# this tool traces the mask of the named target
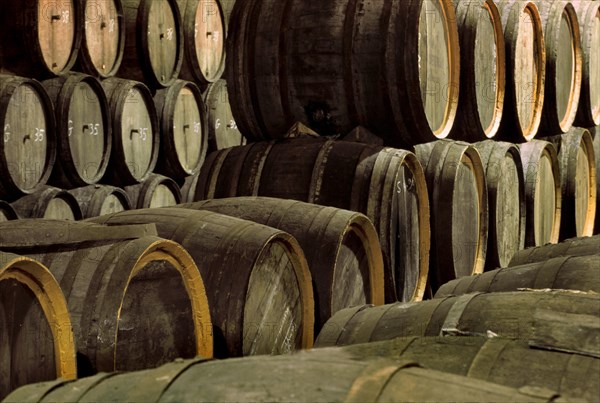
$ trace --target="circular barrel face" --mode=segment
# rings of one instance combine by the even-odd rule
[[[101,174],[103,163],[106,156],[106,136],[104,124],[104,112],[97,94],[93,88],[87,83],[83,81],[77,84],[72,95],[69,108],[67,125],[69,145],[74,166],[79,176],[89,183],[95,183]]]
[[[536,180],[534,204],[534,223],[535,243],[537,247],[551,242],[555,221],[556,199],[555,179],[552,167],[552,161],[548,152],[544,151],[538,163],[538,174]]]
[[[225,39],[226,31],[224,26],[223,17],[216,1],[200,1],[196,10],[195,23],[195,41],[197,54],[196,55],[201,72],[208,82],[212,82],[219,78],[222,64],[225,53]]]
[[[123,201],[118,195],[114,194],[109,194],[106,198],[102,204],[99,216],[120,212],[127,210],[127,207]]]
[[[119,23],[119,18],[114,0],[95,0],[86,2],[85,15],[85,27],[84,32],[86,44],[90,59],[97,71],[103,76],[108,75],[116,66],[117,60],[119,56],[119,45],[121,33],[121,27]]]
[[[534,122],[536,103],[538,76],[538,50],[536,39],[536,27],[533,17],[529,8],[525,8],[520,15],[519,25],[517,37],[517,42],[515,51],[514,74],[515,93],[518,117],[522,129],[527,132]]]
[[[55,73],[60,73],[66,68],[71,58],[73,50],[73,45],[75,41],[75,22],[76,14],[73,0],[38,0],[38,37],[40,49],[48,69]]]
[[[569,117],[569,113],[573,104],[573,93],[575,89],[576,81],[576,75],[575,68],[576,64],[574,43],[575,43],[573,30],[568,13],[564,11],[561,18],[558,37],[556,63],[556,102],[559,121],[564,124]]]
[[[575,180],[575,212],[576,234],[578,237],[585,236],[583,234],[588,216],[590,199],[590,163],[586,152],[584,143],[582,142],[577,152],[577,156]]]
[[[272,242],[265,249],[258,258],[249,280],[244,310],[243,329],[243,355],[280,354],[287,353],[300,348],[302,344],[303,324],[302,318],[303,306],[300,288],[294,266],[285,248],[277,242]]]
[[[218,150],[246,144],[246,140],[242,135],[238,128],[232,113],[228,95],[227,84],[224,80],[215,83],[209,90],[206,100],[208,111],[209,140],[213,149]]]
[[[397,216],[391,224],[394,229],[392,233],[394,245],[394,260],[393,264],[396,269],[396,291],[400,301],[411,300],[416,290],[416,286],[419,282],[420,252],[420,226],[419,222],[420,212],[420,205],[416,187],[417,181],[412,172],[406,165],[402,165],[399,169],[394,197],[397,208]]]
[[[360,238],[354,231],[349,231],[343,239],[336,261],[331,294],[332,298],[332,314],[345,308],[367,304],[372,301],[367,301],[367,296],[370,296],[369,285],[364,283],[366,278],[368,282],[370,276],[367,257],[364,247]]]
[[[418,47],[419,69],[419,75],[422,101],[427,119],[431,129],[436,134],[444,130],[448,119],[449,108],[450,74],[450,61],[448,52],[449,46],[449,29],[441,0],[423,0],[419,21],[419,43]]]
[[[203,139],[206,134],[204,134],[200,109],[194,93],[188,87],[183,87],[178,95],[176,100],[173,121],[173,132],[175,147],[181,166],[187,171],[191,173],[198,167],[202,154]]]
[[[25,192],[32,191],[39,183],[44,174],[49,145],[46,134],[46,117],[42,99],[35,88],[27,84],[23,84],[18,87],[9,101],[6,112],[3,135],[3,150],[8,169],[8,174],[18,188]]]
[[[480,11],[477,23],[477,29],[475,42],[474,63],[475,80],[477,103],[481,125],[487,132],[494,126],[497,112],[498,82],[498,50],[496,40],[496,32],[492,13],[487,5]]]
[[[169,1],[164,0],[162,1],[152,1],[149,11],[148,20],[148,26],[139,28],[147,30],[148,42],[148,53],[152,70],[159,83],[166,83],[171,79],[176,68],[179,44],[178,29],[175,14]]]
[[[520,216],[521,206],[521,202],[519,188],[521,182],[518,169],[512,154],[507,153],[501,163],[501,167],[498,173],[496,209],[496,242],[499,260],[502,267],[506,267],[514,255],[520,248],[520,236],[521,220]]]
[[[453,192],[452,207],[452,229],[446,229],[452,231],[452,247],[454,259],[454,265],[457,277],[468,276],[473,274],[480,240],[480,216],[479,193],[472,160],[467,155],[463,157],[457,168]]]
[[[600,49],[600,9],[596,14],[593,23],[590,28],[591,32],[591,43],[589,63],[589,70],[590,94],[592,110],[592,114],[596,119],[596,121],[600,122]]]
[[[128,168],[134,178],[139,179],[143,178],[147,173],[151,163],[154,145],[153,140],[154,135],[150,116],[145,96],[135,87],[130,90],[124,105],[122,113],[122,131],[121,138],[124,155]]]
[[[155,189],[151,199],[149,208],[171,207],[177,205],[178,201],[176,196],[171,189],[171,188],[163,184],[159,184]]]
[[[76,219],[74,213],[70,204],[65,200],[61,198],[57,197],[52,199],[49,201],[43,216],[42,218],[47,219],[66,220],[75,221]]]

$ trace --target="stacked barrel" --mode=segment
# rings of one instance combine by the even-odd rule
[[[417,0],[413,1],[193,0],[0,0],[0,289],[0,399],[8,401],[416,401],[600,399],[598,332],[600,328],[600,219],[597,194],[600,189],[600,2],[589,0]]]

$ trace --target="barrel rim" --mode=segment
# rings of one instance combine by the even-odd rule
[[[24,189],[16,184],[14,180],[9,175],[3,176],[3,180],[0,186],[0,191],[6,196],[14,197],[11,193],[15,192],[20,194],[27,195],[35,193],[41,189],[47,182],[52,172],[52,168],[57,158],[56,135],[55,129],[56,125],[52,102],[49,96],[40,82],[34,79],[22,77],[6,75],[0,75],[0,126],[3,130],[5,126],[6,113],[9,103],[18,87],[22,85],[28,85],[34,88],[42,103],[40,103],[44,110],[46,122],[46,137],[48,146],[46,149],[46,159],[43,172],[38,183],[32,189]],[[0,141],[0,171],[9,173],[8,166],[4,152],[4,141]]]
[[[114,2],[117,13],[117,18],[119,30],[119,37],[117,49],[117,56],[111,69],[106,73],[102,73],[97,67],[93,61],[88,49],[87,42],[86,28],[87,24],[83,24],[81,38],[81,43],[78,54],[77,62],[83,72],[96,77],[107,78],[114,76],[118,71],[123,59],[125,46],[125,22],[123,8],[121,0],[111,0]],[[85,8],[83,12],[85,20]]]
[[[54,338],[54,349],[57,377],[72,381],[77,378],[77,368],[75,356],[76,349],[74,342],[71,319],[66,299],[57,280],[46,266],[34,259],[18,256],[11,253],[0,252],[0,281],[12,279],[24,285],[32,291],[43,311]]]

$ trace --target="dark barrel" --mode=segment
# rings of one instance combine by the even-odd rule
[[[460,95],[455,124],[451,133],[452,138],[468,141],[479,141],[494,137],[499,129],[502,118],[506,79],[505,62],[505,44],[501,18],[496,4],[491,0],[452,0],[455,8],[460,41],[461,61]]]
[[[24,196],[10,204],[20,217],[25,218],[39,218],[76,221],[83,218],[81,209],[75,197],[66,191],[53,187],[45,186],[33,194]]]
[[[4,201],[0,201],[0,222],[15,220],[19,218],[17,214],[14,210],[10,204]]]
[[[124,187],[125,191],[130,199],[132,208],[136,209],[149,208],[169,207],[177,205],[181,202],[181,192],[179,187],[176,182],[169,178],[158,174],[152,174],[143,182],[139,184]]]
[[[488,243],[487,247],[485,268],[488,270],[507,266],[514,254],[524,248],[526,222],[525,179],[520,154],[518,147],[510,143],[488,140],[474,145],[480,155],[485,171],[488,192],[489,216]]]
[[[415,147],[416,154],[425,171],[431,209],[431,227],[432,231],[431,242],[430,273],[429,280],[433,291],[446,282],[458,277],[481,273],[484,269],[488,239],[488,196],[484,166],[477,150],[467,143],[444,140],[421,145]]]
[[[581,44],[583,59],[583,70],[581,95],[578,108],[577,117],[575,122],[577,126],[586,127],[596,126],[600,125],[600,71],[599,67],[600,61],[600,3],[591,1],[580,1],[573,1],[573,5],[576,9],[579,21],[581,33]]]
[[[57,125],[56,129],[57,143],[57,160],[49,183],[64,188],[73,188],[98,183],[107,169],[112,147],[111,127],[107,99],[101,84],[96,78],[81,73],[70,73],[57,78],[47,80],[42,83],[54,105],[55,116]]]
[[[160,146],[160,154],[157,166],[157,170],[174,179],[187,177],[199,171],[207,153],[208,141],[208,132],[206,110],[200,90],[193,82],[178,80],[168,88],[156,91],[154,99],[159,119],[161,137]]]
[[[546,49],[546,62],[545,95],[540,132],[547,135],[554,135],[567,132],[573,124],[577,113],[581,90],[582,74],[582,56],[580,26],[576,11],[570,1],[556,0],[536,0],[539,9],[544,30],[544,37]]]
[[[43,381],[50,381],[57,378],[76,379],[75,349],[71,322],[65,298],[58,284],[46,266],[35,260],[0,251],[0,374],[0,399],[6,397],[9,392],[23,385]]]
[[[123,78],[144,82],[151,88],[163,88],[173,84],[179,75],[183,58],[183,35],[181,14],[176,0],[121,0],[123,6],[125,33],[125,46],[123,59],[117,75]]]
[[[330,319],[318,336],[317,346],[353,344],[392,339],[407,336],[445,336],[452,335],[513,338],[526,341],[533,347],[578,353],[599,358],[600,346],[595,342],[597,338],[600,295],[593,293],[558,291],[521,291],[519,292],[475,293],[448,297],[414,303],[398,303],[376,307],[362,306],[341,310]]]
[[[545,93],[544,83],[546,71],[546,52],[543,26],[538,8],[534,2],[519,0],[500,0],[496,2],[500,11],[504,31],[506,50],[506,89],[503,116],[498,136],[499,139],[515,142],[529,141],[536,136],[541,122]]]
[[[600,293],[600,254],[586,256],[573,256],[559,257],[543,261],[490,271],[480,275],[467,277],[451,281],[440,288],[434,297],[438,298],[466,294],[474,292],[497,292],[516,291],[520,289],[561,289]]]
[[[215,82],[222,76],[225,68],[225,48],[227,31],[224,11],[219,0],[177,0],[182,17],[183,25],[184,57],[180,75],[182,79],[193,81],[203,88],[208,84]]]
[[[75,63],[81,42],[82,30],[84,23],[83,2],[79,0],[62,0],[58,1],[42,0],[1,0],[0,5],[1,12],[0,19],[0,36],[2,43],[0,50],[0,70],[14,74],[41,79],[55,76],[68,72]]]
[[[525,246],[539,246],[549,243],[558,243],[561,219],[561,172],[556,149],[551,143],[540,140],[534,140],[528,143],[520,145],[520,151],[525,177],[526,217],[526,231]]]
[[[350,142],[303,138],[295,138],[289,140],[257,143],[246,146],[230,148],[210,154],[204,165],[196,187],[195,200],[244,196],[263,196],[297,200],[364,213],[373,223],[378,233],[385,264],[385,293],[387,302],[417,300],[423,298],[429,266],[429,206],[425,179],[422,168],[414,154],[408,151]]]
[[[354,212],[295,201],[257,197],[242,197],[227,199],[217,199],[181,205],[179,207],[190,209],[211,211],[256,222],[287,232],[296,238],[304,251],[313,280],[316,305],[315,332],[317,333],[331,315],[341,309],[366,303],[380,305],[384,303],[383,274],[383,260],[376,230],[366,216]]]
[[[239,130],[236,122],[232,114],[227,87],[227,82],[224,80],[219,80],[209,85],[204,95],[204,99],[207,109],[208,131],[208,139],[209,151],[215,151],[235,146],[246,145],[246,140]]]
[[[90,185],[85,187],[69,190],[69,191],[76,199],[82,211],[83,218],[95,217],[107,214],[128,210],[131,208],[131,202],[126,192],[122,189],[116,187],[105,185]]]
[[[159,236],[178,242],[191,253],[199,269],[206,288],[211,315],[215,342],[215,356],[220,358],[264,354],[284,354],[297,349],[313,347],[314,303],[310,272],[301,248],[293,237],[285,232],[244,220],[206,211],[196,211],[177,208],[131,210],[94,219],[95,222],[114,225],[155,223]]]
[[[119,69],[123,58],[125,43],[125,32],[123,8],[121,0],[85,0],[85,23],[83,27],[82,41],[75,69],[99,78],[107,78],[115,75]]]
[[[450,0],[421,0],[409,1],[383,0],[374,4],[349,0],[324,2],[252,0],[237,3],[232,13],[227,48],[227,78],[234,115],[242,133],[251,140],[280,138],[293,123],[300,121],[323,135],[345,134],[361,124],[394,146],[418,144],[447,137],[454,123],[458,101],[460,74],[459,40],[454,9]]]
[[[526,249],[518,252],[511,260],[509,266],[518,266],[531,263],[542,262],[558,257],[579,256],[586,256],[600,253],[600,234],[592,237],[575,238],[567,240],[555,245],[551,244]]]
[[[42,85],[35,80],[7,75],[0,75],[0,128],[2,135],[0,141],[0,197],[9,201],[13,200],[24,194],[30,194],[35,192],[46,183],[50,175],[56,159],[57,147],[54,127],[55,123],[52,103]]]
[[[101,83],[107,95],[112,123],[113,144],[109,169],[103,180],[109,183],[121,186],[134,184],[142,182],[153,172],[158,159],[160,140],[160,132],[156,110],[150,90],[142,83],[115,78],[110,78]]]
[[[198,355],[211,358],[213,349],[211,322],[203,281],[193,260],[179,244],[150,235],[148,226],[109,228],[90,223],[72,223],[48,220],[24,220],[0,224],[0,248],[36,259],[49,268],[66,297],[72,320],[77,357],[78,377],[109,371],[130,371],[155,367],[178,358],[192,358]]]
[[[103,374],[90,379],[83,379],[73,382],[62,380],[23,387],[10,395],[4,402],[83,401],[143,402],[158,401],[167,403],[228,401],[247,402],[265,401],[276,402],[387,402],[420,401],[452,402],[464,400],[465,396],[474,401],[505,401],[552,402],[558,397],[557,393],[547,389],[533,388],[515,389],[472,378],[422,368],[413,360],[391,360],[346,352],[347,349],[321,349],[314,351],[279,357],[256,357],[239,359],[207,361],[200,359],[174,362],[156,369],[126,374]],[[598,371],[588,371],[593,374]]]
[[[592,137],[588,130],[579,128],[572,128],[565,134],[551,137],[546,139],[554,144],[558,151],[558,158],[560,166],[562,200],[561,213],[560,240],[575,237],[590,236],[594,234],[594,229],[597,204],[597,183],[595,154]]]

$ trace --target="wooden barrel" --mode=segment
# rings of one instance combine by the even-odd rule
[[[316,334],[332,314],[344,308],[368,303],[378,305],[384,304],[384,289],[383,260],[376,230],[367,217],[361,214],[330,207],[324,207],[301,202],[260,197],[260,198],[241,197],[243,198],[217,199],[178,206],[196,210],[206,210],[255,222],[285,231],[297,239],[305,254],[313,280],[316,309],[315,323]]]
[[[488,194],[489,214],[488,243],[487,247],[485,268],[489,270],[499,267],[505,267],[515,253],[524,248],[526,222],[525,189],[525,181],[521,159],[518,147],[513,144],[488,140],[474,145],[480,155],[485,171]]]
[[[505,95],[503,117],[497,138],[509,141],[518,142],[529,141],[536,136],[541,122],[545,91],[544,86],[546,70],[546,52],[543,27],[539,11],[534,2],[517,0],[500,0],[496,2],[500,11],[504,32],[506,48],[506,91]]]
[[[0,222],[15,220],[19,218],[17,214],[14,210],[10,204],[4,201],[0,201]]]
[[[458,277],[481,273],[484,269],[488,239],[488,199],[485,172],[478,150],[466,143],[444,140],[417,146],[415,148],[417,156],[425,171],[431,209],[431,221],[432,233],[431,242],[430,273],[429,279],[433,291],[446,282]]]
[[[600,195],[600,125],[589,129],[594,138],[593,143],[595,157],[596,171],[596,193],[597,197],[595,226],[594,234],[600,234],[600,213],[598,212],[600,209],[600,197],[597,195]]]
[[[429,368],[511,387],[518,388],[525,393],[534,391],[553,390],[571,397],[595,400],[600,393],[600,384],[596,381],[600,373],[600,360],[583,355],[530,348],[525,342],[499,338],[471,337],[447,337],[409,337],[344,347],[342,350],[357,360],[379,357],[398,360],[416,360]],[[530,400],[525,396],[524,401]]]
[[[195,201],[195,194],[199,177],[199,173],[194,175],[186,177],[184,180],[179,182],[180,186],[181,194],[181,203],[191,203]]]
[[[183,23],[184,58],[180,75],[182,79],[192,81],[203,87],[220,79],[225,69],[225,47],[227,31],[224,11],[219,0],[177,0],[182,17]]]
[[[544,29],[544,38],[546,49],[546,56],[545,97],[540,132],[547,135],[554,135],[567,132],[573,124],[577,113],[581,90],[582,74],[582,56],[580,27],[576,11],[571,2],[560,0],[536,0]]]
[[[414,303],[398,303],[377,307],[363,306],[342,310],[335,314],[324,327],[317,340],[317,346],[352,344],[386,340],[407,336],[444,336],[451,335],[513,338],[526,341],[533,347],[580,353],[596,357],[600,356],[600,345],[587,341],[597,339],[597,324],[600,299],[598,294],[557,291],[521,292],[475,293],[449,297]]]
[[[65,298],[56,280],[45,266],[34,260],[8,253],[0,252],[0,341],[0,396],[2,400],[9,392],[23,385],[37,382],[53,380],[57,378],[75,379],[77,374],[71,322]]]
[[[540,140],[535,140],[520,146],[520,151],[525,177],[526,221],[526,229],[525,246],[539,246],[549,243],[558,243],[559,235],[561,219],[561,198],[560,167],[556,149],[551,143]]]
[[[150,235],[148,226],[109,228],[91,223],[71,223],[59,221],[24,220],[0,225],[3,236],[0,243],[2,249],[37,259],[49,268],[66,297],[72,320],[77,352],[78,375],[82,377],[108,371],[130,371],[155,367],[178,358],[192,358],[198,355],[211,358],[213,348],[210,316],[203,281],[193,260],[179,244]]]
[[[107,78],[115,75],[120,67],[123,57],[125,45],[125,32],[123,6],[120,0],[86,0],[85,5],[85,22],[83,29],[82,41],[75,69],[98,78]]]
[[[588,256],[571,256],[554,258],[545,261],[495,270],[476,276],[472,276],[459,279],[450,282],[441,287],[436,294],[434,298],[442,298],[454,295],[461,295],[476,292],[497,292],[516,291],[520,289],[558,289],[600,293],[600,255],[592,255]]]
[[[110,78],[101,83],[107,95],[112,123],[113,144],[110,162],[110,169],[104,179],[108,182],[122,186],[143,182],[155,168],[158,158],[160,139],[160,134],[156,109],[150,91],[143,83],[115,78]]]
[[[176,361],[156,369],[127,374],[105,374],[72,382],[62,380],[26,386],[12,393],[4,402],[80,401],[147,402],[159,400],[166,403],[231,401],[246,402],[264,401],[283,402],[379,402],[424,401],[448,402],[461,401],[467,396],[474,401],[503,401],[552,402],[558,397],[557,393],[546,389],[534,388],[523,388],[519,390],[480,380],[422,368],[413,360],[391,360],[365,355],[361,360],[339,348],[335,349],[322,349],[279,357],[258,357],[238,359],[207,361],[201,359]],[[284,382],[291,378],[294,382]],[[581,381],[577,384],[591,383]],[[588,371],[593,374],[599,371]]]
[[[571,128],[568,133],[558,136],[554,136],[546,139],[557,147],[560,166],[562,202],[561,211],[560,240],[574,237],[593,236],[597,204],[597,185],[595,156],[592,137],[588,130],[579,128]]]
[[[517,266],[549,260],[557,257],[578,256],[585,256],[598,254],[600,249],[600,234],[592,237],[575,238],[564,241],[556,245],[550,244],[542,246],[526,249],[517,253],[510,262],[509,267]]]
[[[460,40],[461,62],[460,94],[456,120],[451,134],[452,138],[468,141],[478,141],[494,137],[499,130],[502,114],[505,92],[505,44],[501,18],[496,5],[492,0],[452,0],[455,7]]]
[[[426,184],[422,168],[414,154],[407,151],[343,141],[327,141],[323,139],[294,138],[295,139],[230,148],[209,155],[201,171],[196,190],[195,200],[243,196],[264,196],[296,200],[360,212],[366,215],[373,223],[378,232],[384,258],[385,288],[386,301],[390,302],[423,299],[429,267],[429,208]]]
[[[454,9],[450,0],[418,0],[411,2],[391,0],[369,4],[349,0],[323,3],[302,1],[280,2],[253,0],[238,3],[232,12],[227,48],[227,76],[234,115],[242,133],[250,140],[278,138],[296,121],[302,122],[322,135],[346,134],[361,124],[394,146],[421,143],[447,137],[453,125],[457,109],[460,77],[459,41]]]
[[[179,75],[183,59],[183,47],[184,43],[181,14],[176,0],[165,0],[161,1],[147,0],[121,0],[124,12],[125,44],[124,54],[121,66],[117,73],[119,77],[146,83],[150,88],[163,88],[172,85]]]
[[[23,194],[33,193],[46,183],[51,173],[56,157],[56,141],[54,129],[55,124],[52,103],[43,87],[36,80],[12,76],[0,75],[0,128],[2,136],[0,143],[0,196],[4,199],[11,201]]]
[[[103,177],[108,165],[112,147],[112,138],[107,99],[101,84],[96,78],[87,75],[76,73],[70,73],[57,78],[44,81],[43,85],[53,103],[57,127],[57,160],[52,175],[49,180],[51,184],[64,188],[74,188],[97,183]]]
[[[297,349],[313,347],[314,303],[310,272],[301,248],[292,236],[282,231],[247,221],[207,211],[196,211],[177,208],[164,208],[124,212],[98,218],[93,221],[111,225],[155,223],[160,236],[178,242],[191,253],[199,269],[205,284],[212,318],[215,346],[214,355],[219,358],[266,354],[283,354]]]
[[[177,205],[181,202],[181,192],[179,187],[176,182],[169,178],[158,174],[151,174],[144,182],[139,184],[125,187],[125,191],[131,201],[131,206],[135,209],[150,208],[169,207]]]
[[[600,125],[600,74],[598,67],[600,60],[600,2],[582,1],[572,1],[578,15],[581,31],[581,44],[583,59],[583,66],[582,89],[576,121],[577,126],[588,127]]]
[[[90,185],[86,187],[74,189],[69,191],[77,200],[82,211],[84,219],[123,211],[131,209],[131,202],[126,192],[119,188],[106,185]]]
[[[208,144],[208,132],[206,110],[200,90],[193,82],[178,80],[166,89],[158,90],[154,96],[154,100],[159,119],[161,136],[160,147],[160,155],[157,166],[157,170],[172,178],[183,178],[198,173],[206,155]]]
[[[10,204],[20,217],[25,218],[39,218],[76,221],[82,219],[83,215],[80,207],[75,197],[66,191],[53,187],[45,186],[37,192],[23,197]]]
[[[81,41],[84,18],[81,1],[75,0],[54,1],[44,0],[24,0],[20,1],[2,0],[1,4],[2,14],[0,18],[0,37],[2,37],[2,46],[0,50],[0,70],[14,74],[41,79],[56,76],[69,71],[73,66],[76,60]]]
[[[204,101],[207,107],[208,131],[208,140],[209,152],[246,144],[246,140],[239,130],[232,114],[227,87],[227,82],[224,80],[219,80],[209,85],[204,95]]]

